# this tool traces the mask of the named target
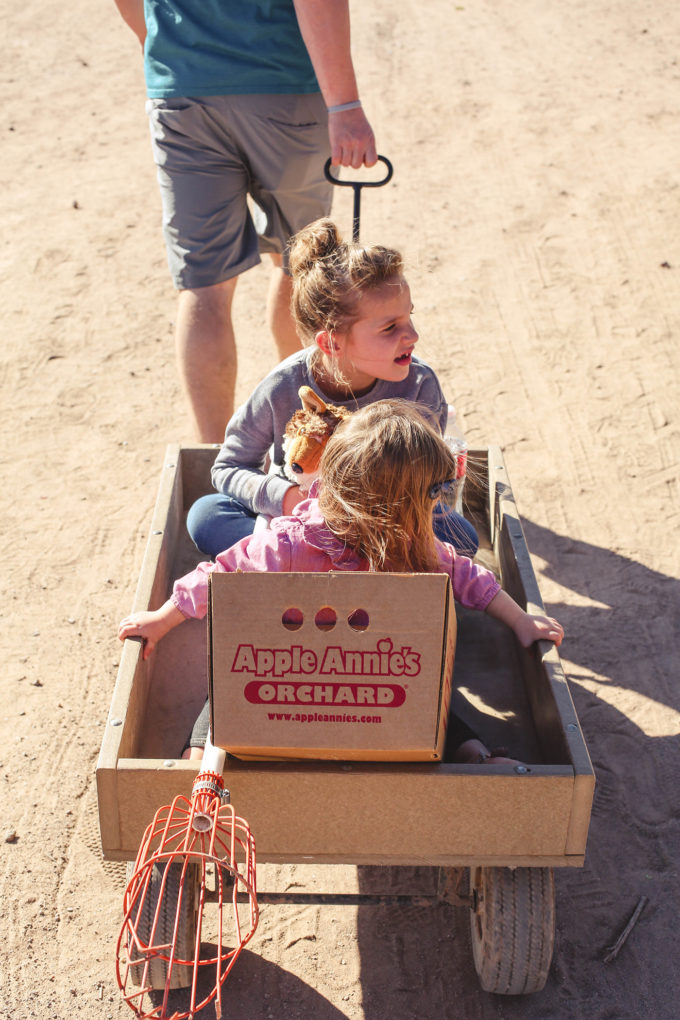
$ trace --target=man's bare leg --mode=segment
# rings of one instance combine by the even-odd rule
[[[175,332],[178,367],[193,419],[196,438],[202,442],[219,443],[223,441],[226,426],[233,412],[237,364],[236,345],[231,312],[237,276],[216,286],[180,291]],[[281,360],[300,349],[301,345],[290,309],[292,281],[283,271],[281,255],[272,255],[273,266],[267,301],[267,321]]]
[[[214,286],[183,291],[179,293],[175,334],[178,368],[193,419],[196,439],[201,442],[218,443],[223,442],[226,425],[233,412],[237,362],[237,356],[231,311],[237,276]]]
[[[290,306],[292,291],[292,278],[283,272],[281,255],[271,254],[273,265],[267,301],[267,323],[276,345],[279,357],[282,360],[301,348],[301,343],[297,333]]]

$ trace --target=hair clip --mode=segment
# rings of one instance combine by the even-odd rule
[[[456,479],[452,478],[439,483],[436,483],[429,488],[429,497],[432,499],[439,499],[442,495],[447,494],[455,487]]]

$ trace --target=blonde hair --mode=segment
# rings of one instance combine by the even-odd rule
[[[344,242],[332,220],[325,218],[314,222],[292,237],[289,255],[289,263],[293,284],[291,307],[301,339],[305,345],[310,345],[319,331],[348,331],[359,317],[357,307],[362,294],[402,276],[403,258],[399,251],[378,245],[364,246],[355,241]]]
[[[354,413],[339,425],[327,445],[321,461],[320,509],[331,531],[366,560],[372,571],[437,572],[438,558],[432,521],[433,501],[431,487],[455,476],[455,458],[440,436],[411,403],[396,398],[376,402]]]

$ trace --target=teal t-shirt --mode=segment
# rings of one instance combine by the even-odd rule
[[[147,33],[144,58],[147,93],[150,98],[181,96],[248,94],[296,94],[319,92],[319,86],[300,32],[292,0],[144,0]]]

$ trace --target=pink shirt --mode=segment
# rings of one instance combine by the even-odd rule
[[[248,536],[218,555],[215,562],[202,562],[190,573],[175,582],[171,600],[184,616],[202,618],[207,614],[208,578],[213,571],[276,572],[327,572],[333,570],[367,570],[366,561],[344,545],[328,528],[322,516],[316,498],[299,503],[293,516],[274,518],[269,529]],[[465,607],[483,611],[501,588],[492,571],[473,563],[468,557],[457,554],[451,544],[438,542],[440,570],[451,578],[454,598]]]

